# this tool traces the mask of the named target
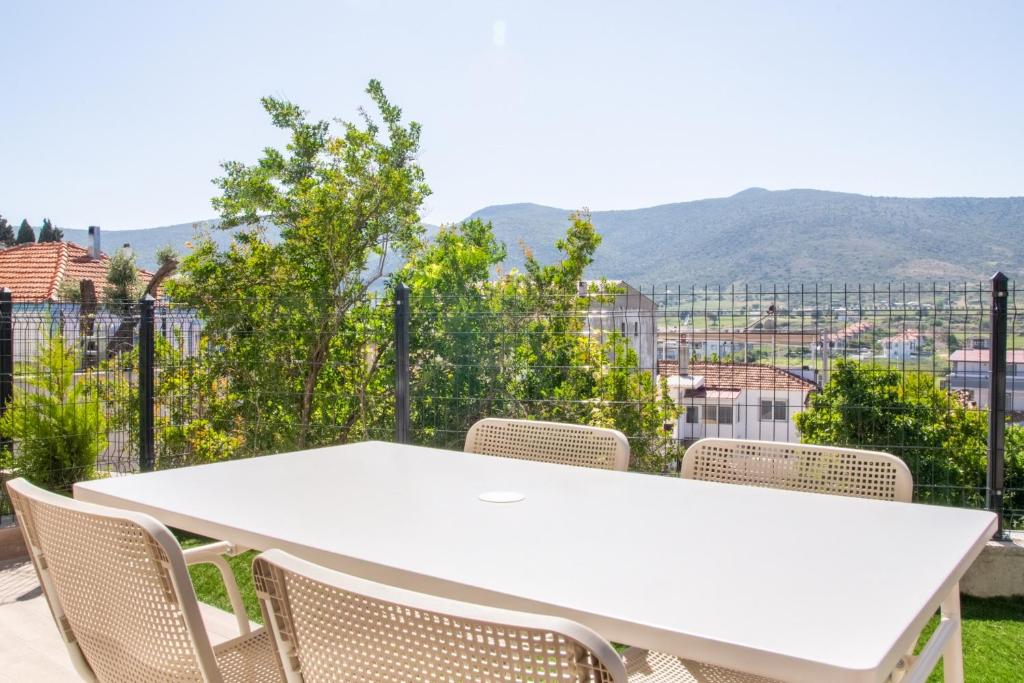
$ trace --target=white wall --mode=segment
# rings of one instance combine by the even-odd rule
[[[691,440],[708,437],[751,439],[799,443],[799,435],[795,421],[795,415],[803,410],[808,392],[797,390],[763,390],[747,389],[741,391],[740,397],[732,401],[728,399],[698,399],[684,398],[679,404],[683,406],[696,406],[699,411],[699,421],[696,425],[687,423],[685,414],[680,416],[676,430],[676,439]],[[735,421],[731,424],[709,424],[705,422],[706,407],[708,403],[733,406]],[[761,400],[785,401],[787,405],[785,420],[760,420]]]

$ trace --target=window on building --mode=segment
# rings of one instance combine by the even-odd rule
[[[783,401],[761,400],[760,420],[765,421],[786,421],[788,418],[788,405],[787,401]]]
[[[705,406],[705,423],[712,424],[733,424],[733,406],[711,405]]]
[[[620,330],[621,334],[625,335],[626,333],[626,324],[623,320],[620,324]]]
[[[640,335],[639,334],[639,323],[636,321],[634,321],[634,331],[633,333],[635,337]]]
[[[699,408],[696,406],[688,406],[686,410],[685,420],[687,424],[697,424],[699,421]]]
[[[658,360],[673,361],[678,361],[679,357],[679,347],[678,342],[672,341],[659,341],[658,346]]]

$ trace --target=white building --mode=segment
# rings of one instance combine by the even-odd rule
[[[886,358],[893,360],[905,360],[917,355],[920,351],[922,338],[919,332],[913,329],[908,329],[896,335],[884,338],[880,342],[882,353]]]
[[[686,409],[676,425],[676,438],[688,442],[707,437],[754,439],[784,442],[798,442],[800,437],[793,417],[806,407],[810,394],[818,388],[813,382],[778,367],[747,363],[714,363],[692,362],[688,374],[667,377],[668,386],[674,401]]]
[[[868,320],[862,320],[845,326],[842,330],[824,334],[824,339],[832,355],[844,355],[850,350],[862,344],[864,335],[871,330],[874,324]]]
[[[625,338],[638,356],[640,368],[654,373],[656,369],[657,331],[656,321],[657,305],[652,299],[624,281],[580,281],[578,294],[590,297],[589,311],[586,318],[584,334],[604,342],[610,333],[617,332]],[[613,290],[606,296],[601,296],[608,288]]]
[[[990,351],[986,349],[961,349],[950,354],[951,371],[947,379],[948,390],[965,392],[967,400],[976,403],[979,408],[987,408],[990,402],[990,387],[991,383],[990,364]],[[1007,351],[1006,406],[1009,411],[1024,411],[1024,350]]]
[[[697,360],[705,360],[721,358],[734,353],[739,353],[746,350],[747,345],[743,342],[732,339],[724,339],[714,333],[694,333],[690,342],[691,355]]]

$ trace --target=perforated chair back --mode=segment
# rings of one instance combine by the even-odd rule
[[[253,566],[256,589],[289,683],[347,683],[412,681],[438,683],[481,681],[626,683],[624,664],[609,643],[582,625],[563,619],[481,606],[427,595],[371,582],[315,565],[276,549],[257,556]]]
[[[222,678],[202,620],[180,545],[166,527],[146,515],[85,503],[47,492],[20,478],[7,483],[16,514],[49,606],[76,668],[83,678],[104,683],[197,682],[221,683]]]
[[[594,468],[625,471],[629,467],[630,449],[627,438],[618,430],[581,425],[539,421],[491,418],[485,418],[474,424],[466,435],[464,452]]]
[[[886,453],[828,446],[717,438],[705,438],[688,447],[683,459],[681,474],[683,478],[801,491],[906,502],[911,502],[913,487],[912,475],[901,459]]]

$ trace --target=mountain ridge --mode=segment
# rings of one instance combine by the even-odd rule
[[[809,189],[770,190],[752,187],[727,197],[710,198],[637,208],[591,211],[591,217],[603,239],[590,270],[590,276],[623,279],[640,284],[725,284],[779,282],[879,282],[898,280],[969,280],[985,278],[1000,269],[1011,276],[1024,270],[1024,197],[947,197],[905,198]],[[572,210],[528,202],[485,206],[466,217],[487,220],[493,223],[496,237],[509,247],[505,268],[522,266],[522,244],[544,262],[558,257],[553,242],[563,235]],[[105,251],[112,251],[111,244],[131,243],[141,266],[152,267],[154,251],[167,242],[181,251],[194,232],[193,225],[207,228],[217,224],[215,219],[163,227],[103,232]],[[84,245],[88,240],[84,230],[65,230],[65,238]],[[210,230],[222,247],[231,241],[228,231]]]

